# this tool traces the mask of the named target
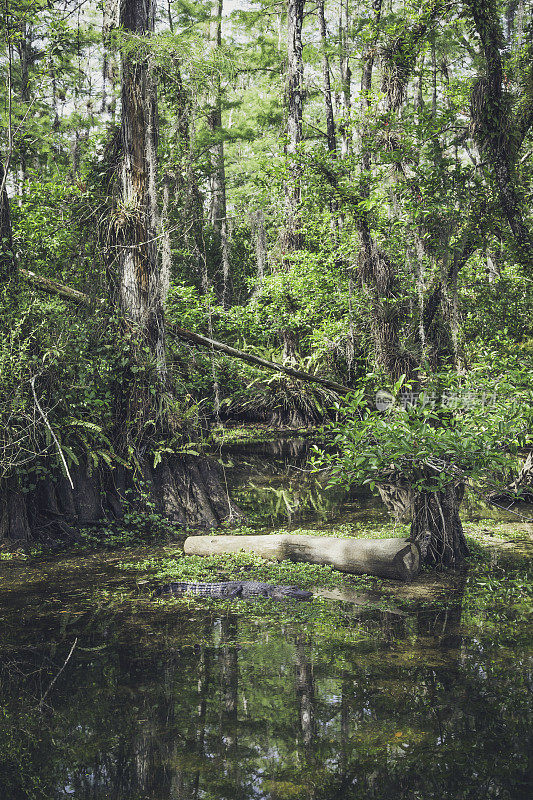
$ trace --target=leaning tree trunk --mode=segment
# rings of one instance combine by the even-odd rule
[[[460,518],[460,506],[464,493],[464,483],[448,484],[442,491],[422,491],[417,493],[414,499],[413,518],[411,526],[411,540],[419,544],[423,561],[427,563],[445,566],[458,566],[469,553]]]

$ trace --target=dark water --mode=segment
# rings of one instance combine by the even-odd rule
[[[67,558],[35,564],[0,563],[0,799],[11,800],[74,798],[78,800],[400,800],[530,799],[533,774],[531,742],[533,667],[527,604],[523,600],[527,566],[525,544],[521,551],[494,549],[492,563],[440,583],[424,575],[408,589],[391,584],[395,609],[402,603],[403,613],[366,610],[350,603],[330,601],[262,607],[252,603],[202,611],[132,600],[132,578],[119,565],[151,554],[147,552]]]

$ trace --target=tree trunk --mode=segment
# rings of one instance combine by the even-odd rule
[[[370,225],[366,211],[359,214],[359,226],[361,242],[361,275],[363,283],[370,290],[372,307],[372,320],[371,325],[376,365],[395,379],[404,373],[409,374],[413,367],[410,358],[402,352],[400,344],[401,319],[396,304],[398,292],[398,277],[395,265],[378,247],[371,233]],[[374,35],[373,40],[365,53],[361,79],[361,93],[364,113],[368,113],[371,106],[372,78],[375,48],[381,16],[381,0],[374,3]],[[362,184],[362,197],[370,197],[371,145],[367,132],[363,129],[361,163],[363,179]]]
[[[323,89],[326,115],[327,136],[328,148],[330,152],[335,153],[337,147],[335,127],[333,111],[330,76],[330,68],[327,47],[327,32],[325,18],[325,0],[320,0],[318,7],[318,16],[321,40],[322,50]]]
[[[222,114],[220,78],[215,78],[215,87],[210,102],[212,107],[208,117],[208,125],[215,139],[219,139],[211,148],[210,202],[209,215],[209,221],[213,229],[215,238],[215,246],[222,274],[222,290],[221,297],[223,308],[229,308],[233,295],[227,220],[225,164],[224,157],[224,144],[221,138],[222,130]],[[221,21],[223,9],[223,0],[215,0],[213,8],[210,29],[211,48],[221,47]]]
[[[184,249],[191,253],[191,270],[198,278],[200,285],[206,293],[209,287],[204,238],[204,202],[199,190],[194,165],[194,156],[191,146],[193,121],[192,117],[191,96],[183,84],[179,68],[177,72],[173,100],[174,121],[173,119],[174,137],[171,158],[173,165],[168,181],[169,203],[170,214],[170,199],[175,208],[179,209],[179,217],[183,230],[179,232],[184,241]],[[163,204],[165,201],[165,186],[163,192]]]
[[[381,498],[389,510],[398,521],[404,521],[412,519],[412,515],[414,496],[414,492],[411,487],[403,485],[401,480],[401,476],[397,475],[396,480],[391,476],[394,482],[377,484],[377,488]]]
[[[532,263],[533,238],[525,216],[524,209],[515,182],[515,162],[522,131],[514,142],[507,131],[519,128],[518,118],[509,123],[510,110],[506,101],[504,89],[504,70],[501,52],[503,48],[503,35],[500,18],[495,8],[484,0],[468,0],[475,27],[480,38],[485,62],[485,75],[475,83],[472,90],[470,107],[474,134],[492,169],[501,207],[513,235],[516,248],[516,255],[524,267],[530,268]],[[533,117],[529,111],[526,131]],[[523,105],[531,107],[531,100],[524,100]]]
[[[3,539],[8,539],[13,542],[21,543],[26,542],[31,538],[31,530],[28,519],[26,498],[27,500],[27,496],[11,486],[9,480],[2,486],[0,500],[1,500],[0,515],[0,541]]]
[[[341,155],[345,157],[350,154],[351,146],[351,79],[350,56],[348,49],[348,35],[349,19],[348,0],[341,0],[340,11],[339,28],[340,63],[341,85],[341,90],[342,122],[340,126],[341,137]]]
[[[496,282],[500,279],[500,268],[498,254],[488,246],[485,248],[486,266],[486,272],[488,283],[492,284]]]
[[[22,22],[20,26],[20,37],[16,44],[19,56],[20,66],[21,98],[23,104],[30,103],[29,78],[29,69],[32,46],[32,32],[31,28],[26,22]],[[20,153],[20,194],[24,196],[27,173],[27,154],[25,141],[24,143],[23,139],[19,147]]]
[[[13,245],[11,221],[10,208],[6,185],[6,173],[3,164],[0,164],[0,286],[3,286],[15,273],[16,266]]]
[[[464,484],[449,484],[444,490],[435,492],[427,491],[418,492],[414,497],[413,519],[411,527],[411,541],[419,543],[423,562],[445,566],[458,566],[469,553],[460,518],[459,512],[464,493]]]
[[[163,177],[162,205],[161,220],[161,292],[163,300],[167,297],[170,286],[170,282],[172,265],[172,256],[170,232],[169,212],[171,187],[171,177],[167,171]]]
[[[370,292],[372,307],[371,331],[374,343],[375,364],[395,380],[403,374],[410,375],[415,365],[410,355],[402,351],[400,340],[401,319],[397,303],[399,288],[397,272],[394,264],[378,247],[371,234],[366,215],[362,215],[360,224],[362,276],[363,284],[367,286]]]
[[[287,96],[288,104],[287,135],[288,139],[286,148],[289,175],[286,186],[286,219],[285,244],[288,251],[298,250],[302,247],[303,239],[299,209],[301,198],[301,171],[297,162],[298,147],[302,139],[303,109],[303,76],[302,37],[303,15],[305,0],[288,0],[288,65]]]
[[[267,260],[268,256],[266,235],[264,221],[264,214],[262,210],[257,210],[255,216],[256,230],[255,243],[257,267],[256,283],[252,295],[256,295],[260,290],[263,283],[265,273],[267,265]]]
[[[121,190],[117,211],[118,221],[121,227],[118,251],[119,273],[119,302],[128,323],[155,355],[160,380],[163,385],[166,377],[164,320],[161,274],[157,251],[157,199],[156,180],[157,116],[156,93],[149,58],[137,59],[123,53],[121,94],[122,106],[121,137],[122,141]],[[153,0],[125,0],[120,9],[120,23],[124,29],[138,35],[150,35],[154,28],[155,4]]]

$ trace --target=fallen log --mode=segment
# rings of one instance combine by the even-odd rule
[[[185,540],[184,551],[187,555],[198,555],[203,556],[219,554],[244,552],[253,553],[267,559],[279,561],[285,559],[293,561],[329,565],[341,571],[357,574],[367,574],[392,579],[407,581],[412,580],[418,573],[420,565],[420,553],[417,545],[402,538],[376,539],[352,539],[292,534],[271,534],[267,535],[216,535],[191,536]]]

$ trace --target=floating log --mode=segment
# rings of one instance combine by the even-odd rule
[[[243,552],[254,553],[264,558],[279,561],[285,559],[293,561],[329,565],[341,571],[357,574],[367,574],[392,579],[407,581],[412,580],[418,573],[420,565],[420,554],[418,546],[403,538],[375,539],[353,539],[291,534],[270,534],[268,535],[225,535],[215,536],[211,535],[193,536],[187,538],[184,545],[184,552],[189,555],[208,555]]]

